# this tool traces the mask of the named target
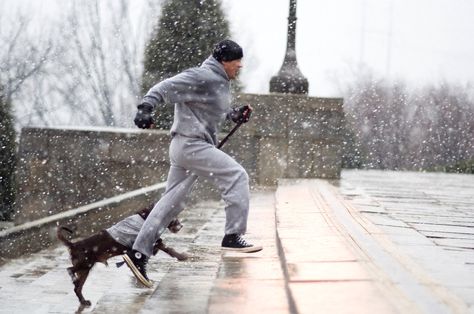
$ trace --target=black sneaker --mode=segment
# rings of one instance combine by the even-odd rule
[[[148,278],[146,272],[146,266],[148,261],[148,257],[139,252],[140,251],[132,250],[121,256],[124,261],[131,270],[137,279],[144,285],[149,288],[153,286],[152,282]]]
[[[240,252],[247,253],[251,253],[261,251],[263,248],[260,246],[255,246],[246,242],[242,237],[240,234],[226,234],[223,239],[222,242],[222,248],[225,250]]]

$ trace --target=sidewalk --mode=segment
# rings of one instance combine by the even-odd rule
[[[288,276],[288,284],[298,313],[372,313],[414,313],[414,308],[390,283],[386,274],[380,271],[364,253],[354,240],[351,234],[341,226],[334,210],[334,199],[329,203],[327,197],[333,197],[332,187],[327,182],[319,180],[285,180],[280,182],[276,195],[277,202],[276,211],[278,223],[277,230],[283,249]]]
[[[184,227],[178,234],[166,234],[162,237],[168,245],[191,256],[190,260],[181,263],[160,252],[158,256],[150,259],[148,276],[156,282],[152,290],[139,286],[127,267],[115,268],[114,263],[122,260],[117,257],[109,260],[109,268],[97,263],[83,288],[83,295],[92,302],[92,307],[80,307],[73,290],[73,286],[65,270],[69,265],[66,249],[61,247],[46,249],[39,253],[15,260],[0,267],[0,313],[199,313],[289,313],[284,279],[275,238],[274,191],[260,191],[252,193],[251,206],[253,211],[249,223],[249,232],[246,238],[253,242],[257,241],[266,247],[263,251],[253,254],[222,252],[219,245],[223,235],[225,215],[222,203],[214,202],[201,203],[195,208],[185,211],[180,217]]]
[[[474,202],[470,193],[474,181],[457,188],[465,197],[455,201],[439,186],[432,196],[424,192],[413,199],[415,188],[405,189],[405,180],[413,181],[411,174],[393,177],[391,173],[371,172],[347,172],[339,182],[321,180],[281,180],[277,190],[260,190],[252,192],[248,241],[262,243],[264,251],[252,254],[222,252],[219,247],[223,234],[224,218],[223,204],[216,202],[201,203],[195,208],[184,211],[180,218],[185,226],[179,234],[164,236],[166,243],[179,251],[186,251],[192,258],[187,262],[178,262],[162,254],[150,260],[149,277],[156,282],[152,290],[140,287],[126,267],[115,268],[114,263],[118,258],[109,261],[110,267],[96,265],[83,289],[86,298],[91,300],[93,306],[86,308],[80,307],[65,269],[68,265],[68,256],[64,247],[51,248],[34,255],[16,260],[0,267],[0,313],[282,313],[473,313],[474,280],[473,275],[472,223]],[[454,202],[458,207],[456,213],[463,223],[462,228],[444,223],[442,229],[428,228],[420,223],[420,215],[430,213],[430,219],[442,219],[445,211],[439,210]],[[444,239],[444,247],[439,247],[439,233],[461,232],[465,238],[460,240]],[[414,213],[423,203],[432,210]],[[431,201],[434,195],[443,196],[435,202]]]
[[[385,246],[390,255],[398,257],[399,263],[428,291],[449,310],[440,313],[474,313],[474,176],[462,174],[374,171],[347,171],[343,173],[338,191],[350,206],[350,211],[358,213],[365,224],[374,228],[370,235]]]

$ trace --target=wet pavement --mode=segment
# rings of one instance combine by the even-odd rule
[[[223,204],[219,202],[206,202],[182,213],[181,217],[184,227],[179,234],[164,234],[165,242],[179,251],[185,252],[192,258],[182,263],[161,253],[149,261],[149,277],[156,282],[152,289],[141,287],[126,267],[116,268],[113,263],[120,261],[119,256],[109,260],[109,267],[99,264],[94,267],[83,289],[84,296],[92,302],[91,307],[80,307],[65,269],[69,264],[67,250],[62,246],[46,249],[39,253],[12,261],[0,266],[0,313],[375,313],[474,313],[474,176],[441,174],[403,173],[377,171],[344,171],[340,181],[312,180],[281,180],[277,190],[259,189],[252,192],[248,240],[265,246],[263,251],[251,254],[221,252],[219,245],[223,234],[224,220]]]
[[[340,181],[341,192],[366,222],[367,228],[371,228],[372,237],[385,244],[385,249],[398,258],[401,265],[416,277],[423,285],[443,306],[435,309],[445,308],[443,312],[474,313],[474,176],[470,175],[403,172],[404,173],[376,171],[346,171]]]

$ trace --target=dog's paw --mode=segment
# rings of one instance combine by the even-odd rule
[[[82,300],[81,303],[81,305],[86,306],[91,306],[91,302],[88,300]]]
[[[189,256],[185,254],[179,254],[175,257],[180,261],[184,261],[188,260]]]
[[[172,220],[168,226],[169,231],[173,233],[177,233],[181,230],[183,226],[180,221],[176,218]]]

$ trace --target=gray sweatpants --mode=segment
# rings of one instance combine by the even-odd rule
[[[246,232],[249,206],[249,178],[244,168],[228,155],[214,146],[200,139],[175,135],[172,140],[169,151],[171,165],[168,176],[166,191],[150,213],[142,227],[133,245],[133,249],[138,251],[148,256],[152,255],[153,245],[168,225],[184,208],[185,202],[191,191],[193,184],[198,177],[204,177],[213,182],[220,191],[222,199],[226,202],[226,219],[225,234],[242,234]]]
[[[113,239],[128,248],[131,248],[142,226],[143,226],[144,220],[140,215],[136,214],[135,215],[129,216],[123,219],[117,223],[110,227],[106,229],[106,230]]]

